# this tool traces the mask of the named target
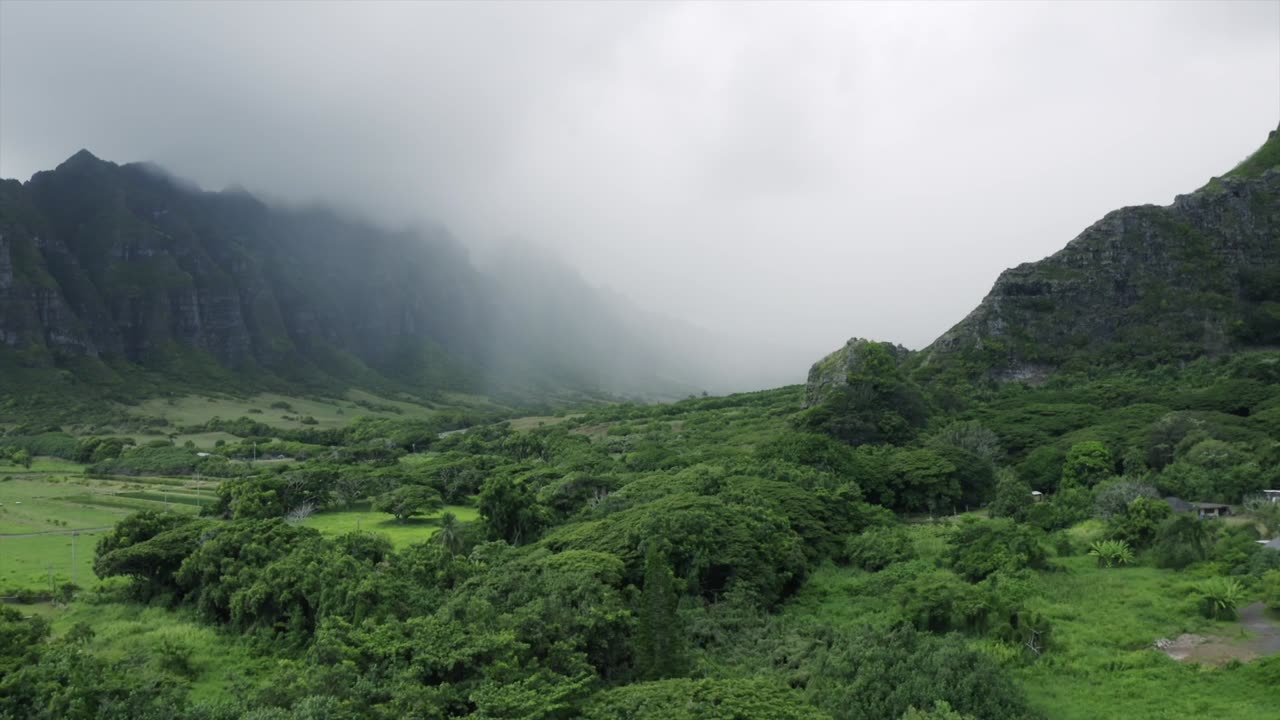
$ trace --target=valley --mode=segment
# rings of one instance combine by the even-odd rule
[[[29,179],[0,179],[0,720],[1276,720],[1280,715],[1280,127],[1254,136],[1280,56],[1280,7],[1273,3],[621,3],[99,3],[69,4],[0,2],[0,161]]]

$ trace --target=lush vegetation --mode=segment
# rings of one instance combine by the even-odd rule
[[[10,425],[0,497],[25,498],[31,512],[6,516],[7,529],[115,526],[83,543],[79,587],[60,591],[53,624],[7,611],[3,618],[2,712],[14,717],[253,717],[696,718],[1084,718],[1113,713],[1098,698],[1124,696],[1123,715],[1136,718],[1208,713],[1239,718],[1268,717],[1279,662],[1241,631],[1236,618],[1280,597],[1280,556],[1256,541],[1276,532],[1280,512],[1252,495],[1276,485],[1277,356],[1261,354],[1198,363],[1180,372],[1063,377],[1043,386],[937,387],[886,355],[850,379],[851,392],[804,410],[800,388],[656,405],[617,404],[515,423],[489,422],[459,433],[434,417],[353,418],[343,425],[208,420],[199,428],[228,438],[212,446]],[[1228,502],[1241,513],[1226,523],[1177,511],[1161,498]],[[107,619],[144,615],[160,627],[125,643]],[[1191,634],[1204,639],[1186,663],[1170,658],[1154,644]],[[41,450],[70,459],[53,466]]]

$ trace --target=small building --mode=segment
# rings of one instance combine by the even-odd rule
[[[1232,515],[1231,506],[1223,504],[1197,502],[1191,504],[1197,513],[1199,518],[1218,518]]]
[[[1280,538],[1276,538],[1271,540],[1259,540],[1258,543],[1265,549],[1280,551]]]
[[[1033,502],[1036,503],[1042,502],[1044,499],[1044,493],[1037,491],[1032,491],[1030,494]]]
[[[1163,501],[1171,507],[1176,512],[1189,512],[1194,509],[1192,504],[1175,496],[1163,497]]]
[[[1274,503],[1280,503],[1280,490],[1263,490],[1262,494],[1265,500]]]

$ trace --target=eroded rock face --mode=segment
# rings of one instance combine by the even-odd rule
[[[289,371],[312,356],[317,345],[376,366],[420,347],[444,348],[459,360],[478,353],[474,338],[486,336],[475,307],[481,284],[461,250],[440,238],[387,232],[320,210],[273,210],[244,193],[206,193],[187,186],[148,166],[105,163],[83,150],[53,171],[38,173],[28,182],[0,181],[0,344],[22,353],[25,361],[42,364],[82,355],[113,357],[148,366],[160,366],[189,351],[205,354],[225,368],[266,367]]]
[[[978,307],[921,352],[911,356],[910,371],[917,380],[931,377],[1039,384],[1064,367],[1134,362],[1173,362],[1250,347],[1280,347],[1280,132],[1277,128],[1258,151],[1224,178],[1216,178],[1198,191],[1177,197],[1171,205],[1130,207],[1112,211],[1050,257],[1004,271]],[[813,366],[808,379],[807,405],[817,404],[832,388],[842,384],[863,340],[857,339]]]
[[[876,342],[862,338],[851,338],[843,347],[825,357],[811,367],[807,378],[805,407],[811,407],[821,403],[836,389],[847,384],[849,375],[860,371],[866,358],[865,349]],[[900,366],[910,357],[911,352],[903,346],[886,343],[878,343],[888,349],[895,362]]]
[[[1217,179],[1202,191],[1178,197],[1171,206],[1128,207],[1108,214],[1051,257],[1004,271],[979,307],[923,351],[922,366],[943,366],[960,361],[983,367],[994,380],[1038,381],[1073,358],[1124,360],[1146,357],[1164,361],[1226,352],[1241,346],[1273,343],[1265,313],[1274,313],[1280,282],[1280,170],[1270,170],[1258,177]]]

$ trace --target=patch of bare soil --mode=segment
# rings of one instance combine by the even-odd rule
[[[1221,665],[1233,660],[1248,662],[1257,658],[1280,653],[1280,623],[1268,616],[1262,603],[1255,603],[1240,610],[1239,619],[1242,634],[1238,637],[1185,634],[1173,639],[1159,639],[1154,646],[1175,660],[1205,664]]]

